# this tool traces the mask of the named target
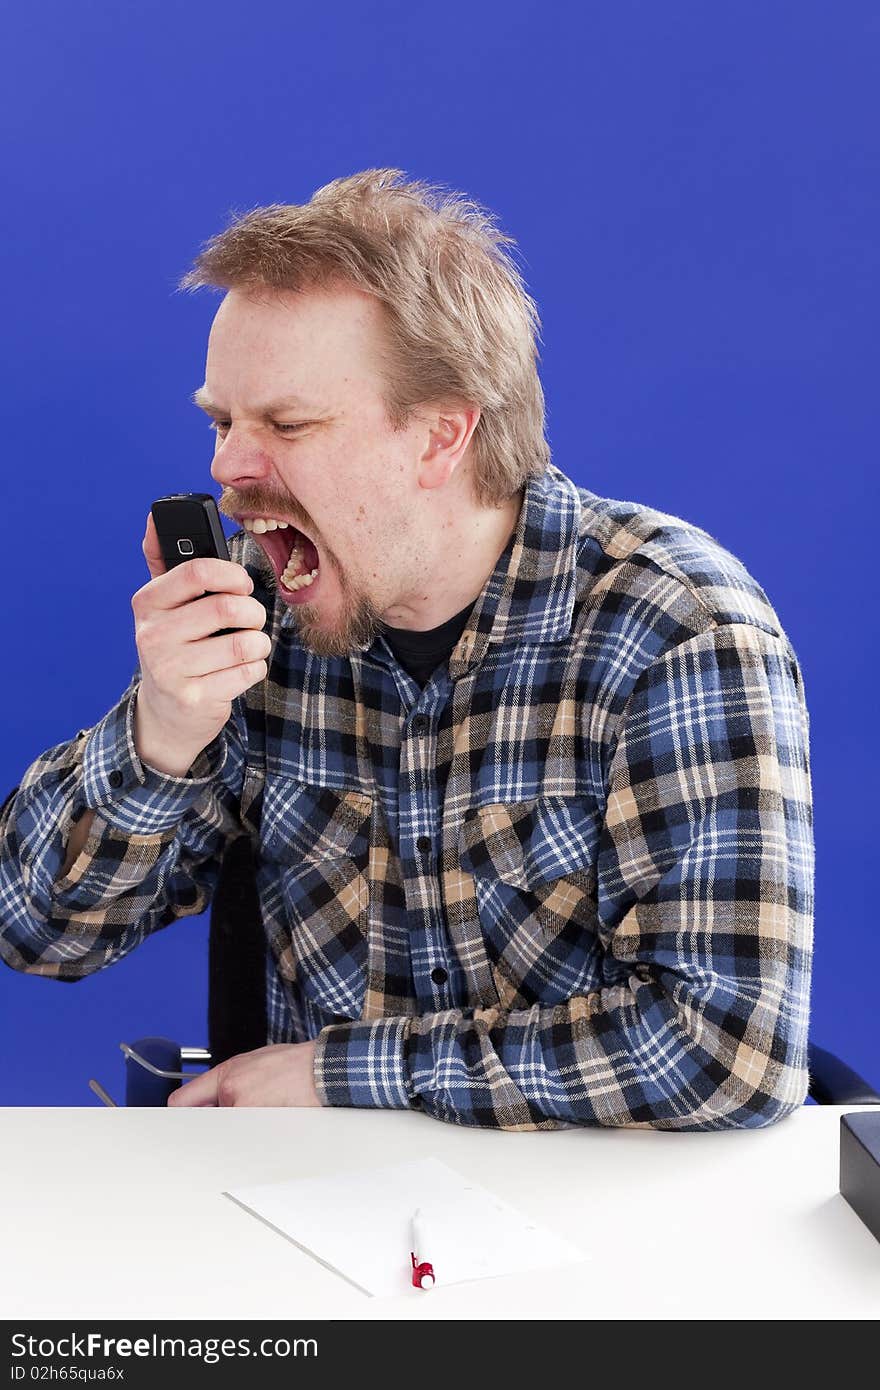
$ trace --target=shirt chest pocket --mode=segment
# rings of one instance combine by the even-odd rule
[[[597,808],[585,799],[553,797],[512,804],[491,804],[468,811],[459,838],[459,861],[473,882],[473,906],[498,999],[506,1009],[558,1003],[597,987],[601,973],[602,950],[596,932],[596,894],[595,867],[601,818]]]
[[[372,797],[358,791],[311,786],[285,779],[275,779],[267,785],[261,817],[261,855],[270,870],[265,910],[267,934],[282,979],[298,987],[320,1008],[339,1020],[360,1019],[365,994],[368,962],[369,870]]]

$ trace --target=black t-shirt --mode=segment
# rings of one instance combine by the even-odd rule
[[[465,627],[476,599],[456,615],[439,626],[427,631],[418,631],[389,627],[383,628],[383,634],[400,665],[423,687],[439,664],[449,658]]]

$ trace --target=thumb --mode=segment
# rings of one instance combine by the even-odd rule
[[[167,572],[167,568],[164,562],[152,512],[147,514],[146,529],[142,545],[143,551],[151,577],[155,578]]]

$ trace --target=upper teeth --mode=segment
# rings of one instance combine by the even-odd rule
[[[286,521],[277,520],[272,518],[243,518],[242,524],[246,530],[261,534],[277,528],[284,529],[289,527],[290,523]]]

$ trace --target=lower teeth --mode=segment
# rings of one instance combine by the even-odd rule
[[[301,555],[295,550],[288,564],[281,576],[282,582],[289,591],[294,592],[302,588],[310,586],[319,572],[317,568],[308,573],[297,576],[297,570]]]
[[[282,581],[287,589],[292,592],[302,588],[310,586],[313,582],[318,572],[317,567],[309,574],[304,574],[297,577],[290,581],[287,580],[286,575],[282,575]]]

